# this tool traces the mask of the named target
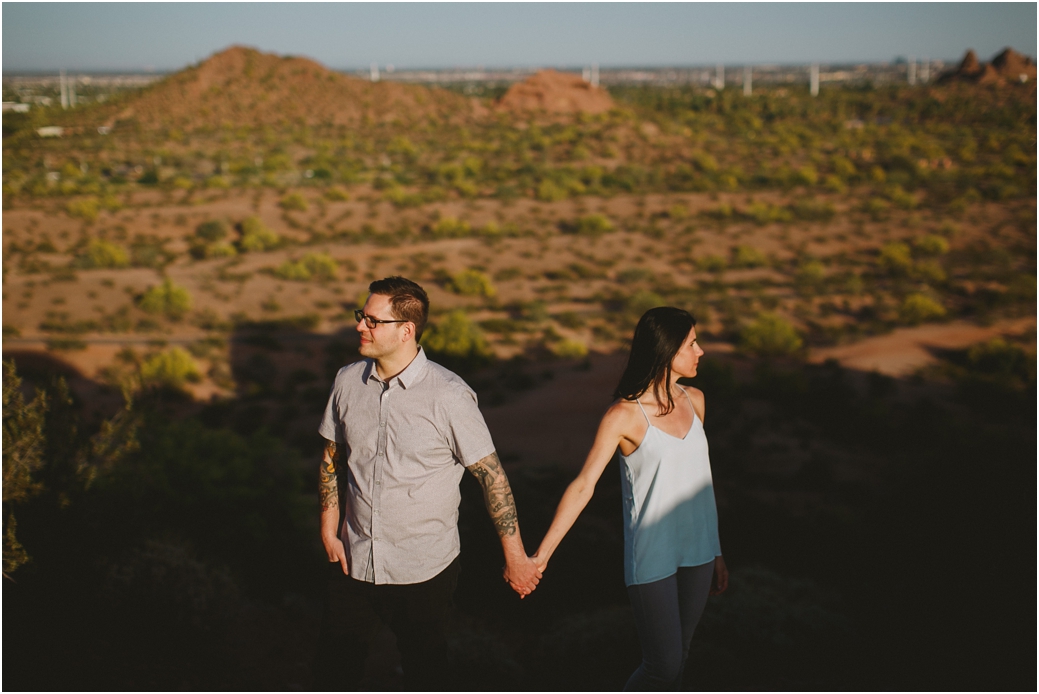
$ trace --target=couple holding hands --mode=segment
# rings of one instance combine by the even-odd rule
[[[698,389],[679,386],[677,379],[695,377],[702,350],[696,342],[695,319],[682,309],[663,307],[647,310],[636,327],[628,363],[580,473],[565,491],[551,525],[536,553],[528,558],[521,539],[513,494],[472,390],[459,376],[428,359],[418,342],[428,318],[429,300],[421,286],[400,276],[372,282],[364,308],[356,311],[362,359],[339,370],[318,432],[327,440],[320,470],[321,536],[329,561],[329,577],[315,686],[331,691],[358,687],[370,644],[384,623],[396,634],[406,690],[450,689],[445,622],[459,572],[458,512],[463,468],[477,477],[505,554],[504,578],[522,598],[534,591],[553,553],[592,496],[596,482],[619,448],[622,477],[624,524],[624,574],[644,659],[626,683],[627,691],[679,688],[691,638],[709,595],[724,591],[729,579],[718,541],[717,516],[704,428],[704,396]]]

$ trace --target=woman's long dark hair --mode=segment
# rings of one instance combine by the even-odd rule
[[[629,358],[626,368],[614,393],[614,397],[630,401],[637,399],[651,387],[658,402],[663,403],[661,388],[666,390],[666,406],[660,414],[665,416],[675,408],[670,389],[671,363],[690,331],[696,324],[695,318],[687,311],[673,307],[658,307],[649,310],[642,316],[635,329]]]

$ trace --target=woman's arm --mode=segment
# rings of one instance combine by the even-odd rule
[[[557,547],[592,497],[597,482],[631,424],[631,416],[626,403],[617,403],[608,410],[600,423],[596,437],[581,471],[572,483],[567,488],[559,504],[553,521],[533,558],[539,570],[544,571],[549,560]]]

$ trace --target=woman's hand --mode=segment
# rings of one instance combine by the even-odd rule
[[[720,555],[715,558],[714,567],[714,574],[709,595],[719,595],[725,591],[728,586],[729,574],[723,557]]]
[[[536,553],[530,557],[534,562],[540,572],[544,573],[547,567],[548,562],[547,558],[543,558],[537,553]]]

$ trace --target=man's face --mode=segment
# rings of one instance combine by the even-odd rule
[[[406,335],[411,334],[405,329],[412,327],[410,323],[379,323],[373,328],[368,328],[364,320],[357,324],[357,330],[360,336],[360,354],[365,357],[379,359],[390,357],[403,347]],[[362,309],[365,315],[380,320],[399,320],[392,312],[389,296],[371,293]]]

